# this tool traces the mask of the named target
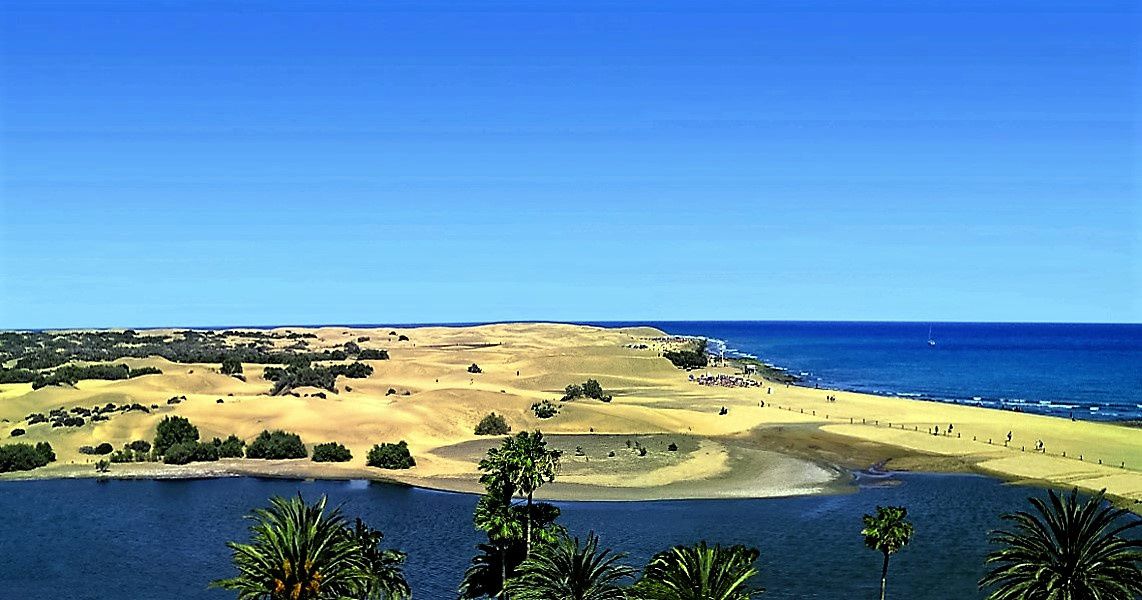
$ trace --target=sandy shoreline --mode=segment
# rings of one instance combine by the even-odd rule
[[[74,387],[50,387],[32,391],[29,384],[0,384],[0,434],[4,441],[51,442],[60,461],[36,471],[0,475],[0,480],[94,476],[94,457],[77,453],[79,446],[109,442],[118,447],[132,439],[152,439],[156,421],[168,414],[184,415],[198,425],[205,439],[235,434],[248,440],[265,428],[294,430],[309,444],[336,440],[351,448],[355,460],[344,464],[280,461],[230,460],[177,467],[151,463],[115,464],[108,476],[145,478],[251,476],[378,480],[452,491],[478,491],[475,463],[494,439],[475,436],[471,428],[489,411],[504,415],[515,431],[540,428],[566,453],[560,480],[544,489],[547,498],[565,500],[763,497],[842,492],[852,489],[850,471],[882,463],[895,470],[986,473],[1008,481],[1102,489],[1130,506],[1142,501],[1142,431],[1124,426],[893,397],[800,387],[765,381],[753,388],[699,386],[660,355],[679,343],[657,330],[529,323],[410,329],[286,328],[314,333],[310,349],[331,348],[365,337],[360,346],[388,350],[392,359],[367,361],[375,370],[368,379],[340,379],[338,393],[317,396],[318,389],[297,389],[298,396],[269,396],[261,365],[245,364],[245,382],[219,373],[217,364],[176,364],[157,357],[117,361],[160,368],[164,374],[119,381],[82,381]],[[109,402],[154,405],[150,413],[130,412],[76,429],[21,425],[26,414],[62,407],[100,405]],[[407,472],[389,472],[364,466],[364,456],[373,443],[406,439],[419,464]],[[543,399],[558,402],[563,386],[594,378],[615,398],[609,404],[585,398],[565,403],[556,417],[539,420],[530,405]],[[733,366],[696,372],[734,376]],[[8,429],[27,428],[25,437],[8,438]],[[649,449],[642,457],[631,450],[635,441]],[[172,395],[188,398],[175,406],[165,403]],[[479,363],[483,373],[467,373],[471,363]],[[1033,451],[1041,439],[1046,452]]]

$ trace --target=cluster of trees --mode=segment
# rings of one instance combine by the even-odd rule
[[[289,459],[306,458],[308,454],[307,450],[299,435],[295,433],[279,430],[272,431],[264,430],[246,447],[246,458],[257,459]]]
[[[123,445],[123,449],[112,452],[109,458],[109,463],[120,463],[143,462],[152,461],[156,457],[151,453],[152,447],[150,442],[143,440],[136,440]]]
[[[111,462],[130,462],[144,460],[156,460],[160,457],[165,464],[187,464],[193,462],[216,461],[222,458],[240,458],[244,455],[245,441],[232,434],[225,440],[216,437],[208,443],[199,441],[199,430],[187,418],[178,416],[168,416],[163,418],[157,426],[153,446],[143,441],[132,442],[111,456]],[[153,451],[153,454],[147,455],[148,451]]]
[[[352,459],[351,451],[342,444],[335,442],[316,444],[313,449],[312,462],[346,462]]]
[[[220,372],[225,375],[237,375],[243,373],[243,368],[241,360],[237,357],[229,356],[224,358],[220,366]]]
[[[406,441],[402,440],[395,444],[389,443],[383,443],[375,445],[369,451],[367,455],[367,466],[385,469],[408,469],[414,467],[416,463],[408,449]]]
[[[687,369],[706,367],[708,365],[707,346],[707,341],[703,339],[695,341],[693,347],[681,350],[672,350],[664,352],[663,356],[669,360],[675,367]]]
[[[677,545],[655,554],[641,570],[624,563],[627,555],[602,546],[594,531],[581,540],[557,524],[559,508],[531,501],[532,494],[546,482],[554,481],[559,467],[559,451],[548,449],[540,432],[525,432],[507,439],[479,463],[485,492],[476,505],[473,523],[487,535],[458,587],[460,600],[492,598],[527,600],[751,600],[765,591],[757,584],[759,549],[747,546],[699,543]],[[1013,528],[992,532],[990,539],[999,546],[986,557],[989,569],[978,584],[990,600],[1081,599],[1131,600],[1142,594],[1142,542],[1129,531],[1142,526],[1142,522],[1127,511],[1109,506],[1102,492],[1081,503],[1076,490],[1061,496],[1049,490],[1047,500],[1031,498],[1033,509],[1003,516]],[[272,499],[270,509],[256,511],[251,544],[229,543],[239,575],[213,584],[249,597],[319,600],[345,597],[407,599],[411,594],[400,567],[405,555],[378,547],[383,535],[359,522],[351,529],[336,510],[326,515],[324,497],[311,507],[300,499]],[[877,506],[875,513],[864,515],[861,533],[867,547],[882,555],[880,598],[886,598],[889,559],[908,544],[915,533],[904,506]]]
[[[531,408],[535,415],[541,419],[547,419],[559,414],[559,407],[547,399],[533,404]]]
[[[350,378],[368,378],[373,372],[373,367],[363,363],[355,362],[350,364],[337,364],[326,366],[315,366],[295,364],[285,368],[271,367],[264,368],[263,377],[275,384],[270,394],[277,395],[288,392],[294,387],[305,386],[311,386],[320,388],[336,393],[336,377],[343,376]]]
[[[0,473],[16,471],[25,471],[35,469],[46,465],[57,460],[54,451],[48,442],[40,442],[34,445],[26,443],[20,443],[0,445]]]
[[[160,369],[153,367],[144,367],[137,369],[131,369],[127,364],[96,364],[87,366],[67,365],[59,367],[52,371],[45,373],[37,373],[31,381],[33,390],[52,385],[74,385],[81,380],[121,380],[151,374],[162,374]]]
[[[583,397],[600,400],[604,402],[611,402],[612,396],[605,393],[598,381],[594,379],[589,379],[581,385],[577,384],[571,384],[566,387],[562,401],[572,401]]]
[[[475,435],[505,435],[509,433],[511,429],[504,417],[493,412],[491,412],[480,420],[475,429]]]

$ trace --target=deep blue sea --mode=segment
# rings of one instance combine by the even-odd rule
[[[310,501],[323,494],[385,533],[385,545],[408,552],[406,573],[417,599],[455,599],[455,590],[481,536],[471,525],[475,496],[428,491],[380,483],[232,478],[182,481],[66,480],[0,482],[0,511],[6,523],[0,534],[0,598],[27,600],[222,600],[235,594],[206,588],[212,579],[234,575],[226,540],[248,540],[246,514],[273,495],[288,496],[300,493]],[[864,487],[852,494],[770,499],[649,502],[560,503],[562,524],[574,535],[596,530],[604,544],[629,553],[628,564],[641,567],[653,553],[674,544],[705,540],[753,545],[761,550],[759,583],[768,589],[763,597],[771,600],[873,598],[878,594],[880,555],[863,547],[861,516],[883,503],[905,504],[917,531],[911,544],[891,560],[889,597],[912,600],[966,600],[982,598],[976,587],[989,546],[986,532],[1000,525],[1000,514],[1025,507],[1027,495],[1046,493],[1039,489],[1006,485],[980,475],[898,475],[896,485]]]
[[[1045,324],[755,321],[751,322],[645,322],[672,334],[705,336],[714,340],[711,350],[724,343],[727,355],[742,354],[752,356],[803,377],[803,385],[808,385],[1004,408],[1085,419],[1110,420],[1142,419],[1142,324]],[[928,345],[929,327],[936,346]]]

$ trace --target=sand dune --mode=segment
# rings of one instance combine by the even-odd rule
[[[661,356],[663,333],[649,328],[610,329],[572,325],[531,323],[407,329],[312,328],[319,338],[307,340],[311,349],[330,348],[367,336],[361,347],[388,349],[391,360],[366,361],[375,368],[369,379],[338,379],[336,394],[307,387],[295,390],[301,397],[271,396],[260,365],[244,364],[246,382],[219,373],[217,364],[175,364],[160,358],[122,360],[134,367],[155,365],[164,373],[122,381],[83,381],[75,386],[31,390],[30,384],[0,385],[0,435],[20,426],[28,430],[20,441],[50,441],[60,460],[45,469],[2,477],[93,476],[93,457],[78,453],[79,446],[109,442],[117,447],[134,439],[152,439],[156,422],[169,413],[190,417],[206,439],[236,434],[248,440],[265,428],[298,432],[308,444],[339,440],[353,451],[354,461],[335,465],[296,461],[233,460],[179,467],[150,464],[114,465],[112,476],[184,476],[194,474],[255,473],[312,477],[383,477],[436,488],[474,490],[475,463],[491,440],[473,435],[474,425],[490,411],[504,415],[514,431],[538,428],[569,445],[562,479],[548,494],[567,498],[635,498],[781,495],[835,489],[842,472],[830,465],[860,466],[877,461],[917,469],[971,468],[1017,481],[1040,481],[1107,491],[1129,502],[1142,501],[1142,431],[1112,424],[1083,422],[1013,412],[766,383],[758,388],[700,387]],[[151,413],[131,412],[79,428],[22,425],[26,414],[103,403],[152,405]],[[535,401],[560,399],[564,386],[594,377],[615,398],[609,403],[586,399],[565,403],[556,417],[542,421],[529,408]],[[419,464],[410,471],[392,472],[365,467],[364,456],[373,443],[406,440]],[[646,458],[628,453],[630,435],[655,441]],[[167,405],[171,396],[186,396],[185,403]],[[679,445],[677,453],[664,449],[670,439]],[[466,372],[476,362],[483,373]],[[1041,439],[1046,452],[1033,451]],[[707,371],[733,373],[730,367]],[[928,433],[936,425],[942,435]]]

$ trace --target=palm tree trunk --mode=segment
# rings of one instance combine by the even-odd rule
[[[503,600],[507,600],[506,584],[507,574],[507,546],[503,545],[501,548],[501,590],[499,597]]]
[[[532,498],[533,492],[529,490],[527,497],[526,531],[525,546],[526,550],[525,557],[530,557],[531,544],[532,514]]]
[[[886,585],[889,562],[889,552],[883,552],[883,560],[881,584],[880,596],[880,600],[885,600],[886,594]]]

